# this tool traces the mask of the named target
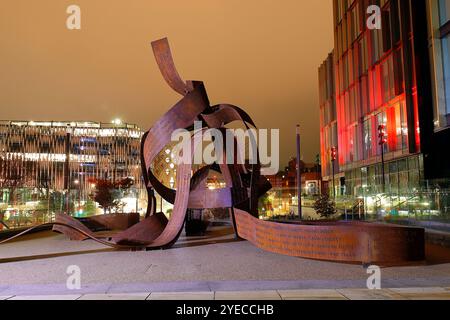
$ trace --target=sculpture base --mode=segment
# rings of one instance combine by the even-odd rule
[[[359,222],[325,222],[297,224],[288,224],[264,221],[253,217],[244,211],[235,209],[235,217],[238,235],[262,249],[276,253],[292,256],[324,260],[346,262],[376,263],[381,264],[385,263],[392,264],[420,261],[425,260],[425,236],[423,228],[401,226],[386,224]]]

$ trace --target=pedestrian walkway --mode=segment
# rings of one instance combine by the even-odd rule
[[[378,291],[363,290],[370,275],[364,265],[337,263],[284,256],[264,251],[245,241],[235,241],[232,229],[219,229],[205,237],[189,238],[182,236],[173,249],[162,251],[113,251],[91,241],[76,242],[67,240],[64,236],[48,232],[26,236],[20,240],[0,246],[0,267],[0,296],[4,299],[34,298],[69,299],[107,298],[158,299],[321,299],[372,299],[447,298],[450,281],[450,249],[435,245],[426,245],[427,260],[416,264],[400,266],[381,266],[380,283],[384,290]],[[76,291],[68,289],[67,283],[73,267],[79,268],[81,290]]]
[[[293,290],[239,291],[181,292],[153,292],[131,293],[89,294],[75,295],[48,295],[16,296],[0,296],[0,300],[450,300],[450,287],[429,287],[425,288],[393,288],[376,290],[362,289],[315,289]]]

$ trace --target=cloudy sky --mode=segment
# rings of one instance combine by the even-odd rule
[[[120,0],[115,1],[105,0],[2,0],[0,15],[0,120],[87,120],[108,122],[117,117],[146,129],[180,98],[164,82],[153,58],[150,42],[163,37],[169,38],[177,67],[183,79],[204,80],[212,104],[229,103],[240,106],[250,113],[260,128],[279,128],[281,132],[281,159],[283,163],[295,154],[295,124],[300,123],[302,132],[303,160],[313,161],[319,150],[319,125],[317,68],[333,48],[332,19],[332,0]],[[76,3],[81,9],[81,30],[66,29],[67,7]]]

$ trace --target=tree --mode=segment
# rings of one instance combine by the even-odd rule
[[[18,189],[26,186],[27,182],[26,168],[27,164],[21,157],[17,156],[13,156],[9,157],[5,156],[0,156],[0,189],[9,189],[9,201],[12,205],[16,205],[17,193]]]
[[[21,156],[17,155],[7,155],[4,151],[0,156],[0,189],[5,189],[9,191],[9,203],[14,207],[17,203],[19,192],[20,189],[26,187],[29,180],[27,173],[30,168],[30,162],[26,162]],[[20,217],[21,213],[17,210],[18,217],[16,220],[17,226],[19,226],[21,221]],[[2,224],[4,224],[2,216]]]
[[[259,208],[263,209],[267,211],[273,210],[272,209],[272,203],[269,197],[269,196],[268,192],[261,197],[259,199]]]
[[[97,208],[94,201],[90,199],[85,203],[83,210],[84,215],[87,216],[95,215]]]
[[[116,182],[113,182],[109,180],[97,179],[90,182],[96,185],[94,193],[93,198],[99,205],[104,211],[104,213],[118,212],[123,209],[124,204],[120,200],[122,197],[124,192],[130,188],[135,182],[130,178],[126,178]]]
[[[323,218],[330,218],[335,215],[337,211],[336,210],[335,202],[331,200],[330,199],[328,195],[322,195],[315,201],[314,206],[314,208],[316,212],[317,213]]]

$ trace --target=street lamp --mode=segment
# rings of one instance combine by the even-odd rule
[[[78,212],[82,211],[81,210],[81,189],[80,180],[75,178],[74,183],[76,186],[78,190],[77,189],[78,193]]]
[[[334,199],[336,195],[335,192],[335,168],[334,170],[335,165],[334,165],[337,158],[337,149],[336,147],[332,147],[331,150],[331,158],[332,176],[332,183],[333,193],[333,197]]]
[[[301,178],[301,174],[300,159],[301,153],[300,146],[301,148],[300,141],[300,125],[296,125],[296,137],[297,157],[296,161],[297,169],[297,196],[298,202],[297,207],[299,218],[301,221],[302,219],[302,213],[301,192],[302,192],[301,188],[302,184]]]
[[[387,142],[387,138],[386,127],[383,123],[378,126],[378,130],[379,144],[381,148],[382,169],[382,192],[385,193],[385,175],[384,156],[384,146]]]

